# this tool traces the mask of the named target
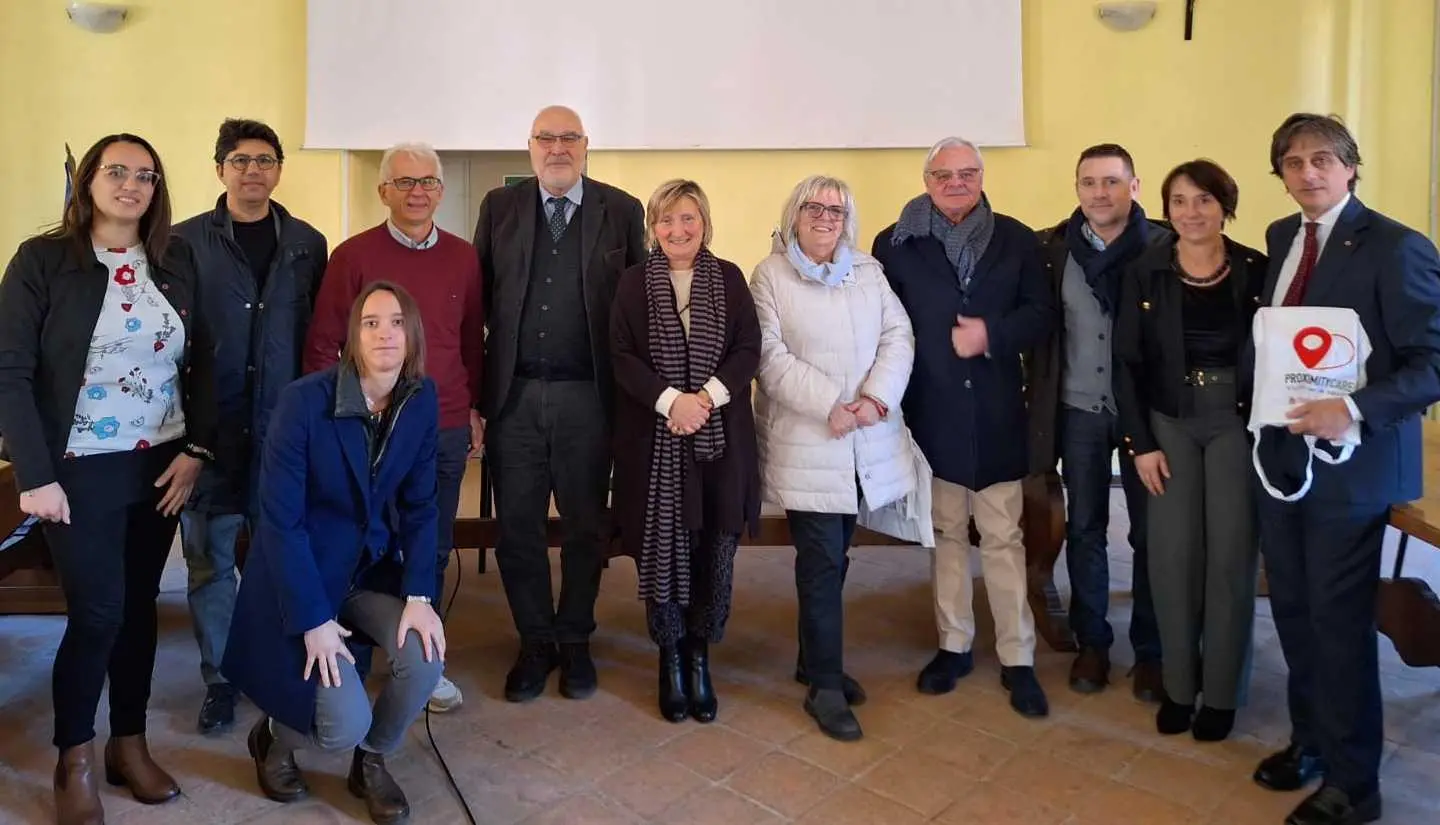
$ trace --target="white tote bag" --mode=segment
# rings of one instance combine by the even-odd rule
[[[1332,466],[1347,461],[1360,443],[1360,423],[1355,421],[1341,438],[1329,443],[1339,448],[1336,453],[1320,446],[1318,437],[1306,435],[1307,456],[1303,483],[1297,491],[1287,494],[1273,486],[1260,462],[1260,438],[1264,427],[1288,427],[1292,422],[1287,413],[1295,406],[1310,401],[1348,396],[1365,385],[1365,362],[1370,353],[1370,341],[1354,309],[1337,307],[1294,306],[1290,307],[1261,307],[1255,314],[1252,330],[1256,358],[1249,430],[1253,433],[1252,464],[1265,490],[1272,497],[1285,502],[1296,502],[1308,493],[1313,481],[1313,462],[1316,458]]]

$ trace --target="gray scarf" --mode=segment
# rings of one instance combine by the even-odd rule
[[[953,225],[936,207],[928,194],[919,196],[905,204],[892,237],[892,243],[897,245],[913,237],[932,237],[940,242],[959,280],[962,290],[968,290],[976,266],[986,250],[994,232],[994,215],[986,195],[982,193],[980,201],[965,218]]]

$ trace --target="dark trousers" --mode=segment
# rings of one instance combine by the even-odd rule
[[[437,584],[434,604],[438,613],[444,609],[445,583],[446,570],[453,548],[453,527],[458,510],[462,484],[467,465],[471,433],[469,426],[439,430],[437,437],[437,502],[439,523],[437,533]]]
[[[1071,586],[1069,624],[1080,646],[1108,651],[1115,639],[1107,617],[1109,603],[1108,528],[1112,469],[1111,456],[1119,448],[1122,484],[1130,521],[1128,539],[1133,551],[1133,603],[1129,636],[1138,663],[1161,659],[1161,648],[1148,571],[1147,496],[1127,449],[1120,441],[1117,417],[1105,411],[1090,412],[1063,406],[1061,413],[1060,438],[1062,469],[1068,507],[1066,557]]]
[[[1388,505],[1303,500],[1288,505],[1259,490],[1261,548],[1268,577],[1272,612],[1289,671],[1288,694],[1293,743],[1318,750],[1327,763],[1326,781],[1356,797],[1376,790],[1383,743],[1382,707],[1379,679],[1376,613],[1383,536],[1388,522]]]
[[[1203,688],[1203,706],[1234,711],[1245,703],[1250,673],[1259,554],[1252,487],[1255,480],[1244,421],[1236,412],[1235,384],[1218,383],[1189,388],[1194,415],[1180,420],[1152,412],[1152,431],[1166,458],[1170,474],[1162,495],[1150,499],[1150,574],[1165,653],[1163,665],[1165,694],[1174,702],[1191,705]]]
[[[446,570],[453,548],[453,530],[470,448],[470,428],[464,427],[441,429],[437,435],[437,502],[438,514],[436,575],[437,579],[433,607],[443,620],[447,602],[445,587]],[[363,682],[367,678],[373,667],[373,647],[366,645],[354,650],[356,671]],[[398,525],[398,512],[391,511],[392,524]]]
[[[609,487],[610,461],[609,438],[601,402],[594,382],[529,380],[516,377],[503,411],[487,427],[487,452],[491,463],[499,534],[496,557],[512,616],[522,643],[585,642],[595,630],[594,610],[608,537],[601,535]],[[562,524],[561,567],[562,581],[558,610],[554,603],[546,532],[552,491]]]
[[[841,689],[843,673],[843,586],[848,566],[848,552],[856,524],[857,515],[807,512],[787,510],[788,525],[796,551],[795,576],[799,608],[800,652],[801,665],[815,689]]]
[[[646,603],[647,625],[652,640],[661,646],[673,646],[688,634],[713,644],[721,641],[731,611],[734,561],[739,537],[734,533],[707,530],[692,532],[690,588],[687,606],[674,601]]]
[[[156,601],[162,574],[177,527],[177,518],[163,516],[154,509],[164,491],[152,486],[179,447],[164,445],[148,450],[90,456],[62,461],[58,476],[71,508],[71,524],[46,523],[45,536],[67,603],[68,621],[53,664],[54,745],[61,750],[92,741],[99,698],[108,675],[111,736],[143,735],[157,646]]]

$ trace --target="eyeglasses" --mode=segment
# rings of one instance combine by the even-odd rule
[[[132,174],[136,182],[142,186],[153,187],[159,183],[162,175],[150,169],[140,169],[132,172],[128,167],[120,164],[113,164],[99,168],[108,179],[117,184],[123,184]]]
[[[947,184],[958,177],[963,182],[968,184],[976,182],[980,177],[982,169],[974,168],[966,168],[955,170],[929,170],[925,174],[937,183],[942,185]]]
[[[848,208],[838,205],[827,205],[816,202],[806,202],[801,205],[801,210],[804,214],[813,219],[818,219],[825,216],[835,220],[845,220],[848,216]]]
[[[442,185],[441,179],[434,176],[427,176],[422,178],[406,177],[394,178],[386,182],[401,191],[410,191],[418,184],[423,191],[434,191]]]
[[[277,158],[269,155],[262,155],[253,157],[246,155],[235,155],[223,161],[237,171],[244,172],[253,163],[260,171],[269,171],[275,168],[280,162]]]
[[[558,142],[565,147],[571,147],[585,139],[585,135],[569,132],[558,135],[546,132],[542,132],[531,137],[542,147],[551,148]]]

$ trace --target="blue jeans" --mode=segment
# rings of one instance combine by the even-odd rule
[[[214,514],[185,510],[180,515],[179,521],[183,552],[188,574],[188,601],[193,627],[200,653],[202,677],[207,686],[227,683],[220,671],[235,605],[237,592],[235,549],[239,531],[246,519],[241,514]]]
[[[1108,651],[1115,637],[1107,619],[1109,599],[1108,535],[1112,453],[1119,448],[1122,485],[1130,518],[1129,541],[1134,554],[1133,575],[1133,607],[1129,634],[1137,663],[1161,659],[1161,648],[1148,571],[1147,524],[1147,493],[1135,469],[1133,460],[1121,443],[1116,416],[1106,411],[1091,412],[1065,407],[1061,411],[1060,444],[1063,479],[1067,495],[1067,564],[1071,585],[1069,623],[1081,647]]]
[[[442,609],[445,593],[444,585],[447,566],[453,547],[453,522],[457,515],[463,479],[466,470],[470,443],[470,428],[466,426],[439,430],[437,441],[437,506],[438,510],[437,551],[435,608],[438,614]]]
[[[358,589],[346,597],[339,610],[337,619],[342,626],[362,633],[386,652],[391,675],[372,707],[362,680],[349,660],[337,658],[341,678],[338,686],[317,686],[313,729],[304,733],[274,722],[275,735],[280,746],[288,750],[313,749],[328,752],[343,752],[358,747],[374,753],[391,754],[401,747],[406,732],[419,716],[440,678],[442,666],[438,656],[427,662],[424,657],[424,645],[415,630],[408,632],[403,647],[396,648],[396,634],[405,604],[396,596]]]

